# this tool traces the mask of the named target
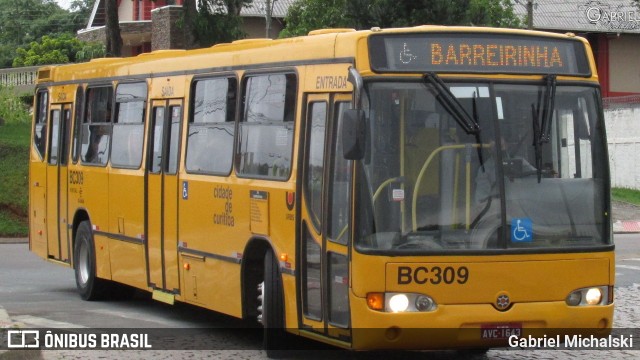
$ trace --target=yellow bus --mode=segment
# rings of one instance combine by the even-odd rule
[[[266,347],[273,356],[290,333],[349,349],[486,348],[503,345],[511,336],[591,331],[606,336],[612,327],[614,266],[605,129],[594,57],[586,40],[575,35],[487,28],[423,26],[410,28],[368,30],[330,29],[314,31],[307,36],[280,40],[252,39],[195,50],[163,50],[128,58],[98,59],[82,64],[42,67],[38,72],[30,163],[30,249],[40,257],[75,269],[78,290],[83,299],[94,300],[110,294],[116,283],[152,292],[155,299],[169,303],[180,301],[263,324]]]

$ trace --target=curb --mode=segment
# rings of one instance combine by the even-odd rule
[[[0,244],[17,244],[28,243],[28,238],[0,238]]]
[[[640,221],[633,220],[631,221],[622,221],[618,220],[613,223],[613,232],[619,234],[625,234],[640,233]]]

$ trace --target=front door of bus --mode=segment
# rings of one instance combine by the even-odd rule
[[[67,168],[70,138],[72,104],[52,104],[50,108],[49,125],[50,129],[48,145],[47,170],[47,193],[49,194],[47,204],[47,211],[48,257],[66,262],[71,258],[67,226],[67,203],[68,173]]]
[[[148,133],[148,146],[146,200],[146,238],[149,285],[155,289],[175,294],[179,290],[177,262],[178,206],[178,168],[180,133],[182,118],[182,100],[155,100],[151,102],[150,117],[150,127]]]
[[[302,317],[300,328],[349,342],[350,336],[349,279],[349,266],[348,247],[350,234],[349,223],[351,169],[350,163],[343,159],[340,132],[341,113],[350,106],[350,97],[343,95],[308,95],[307,99],[305,149],[303,172],[303,193],[301,197],[301,220],[300,257],[301,281],[300,292]]]

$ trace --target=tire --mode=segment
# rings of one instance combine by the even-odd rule
[[[266,251],[264,262],[264,281],[262,289],[262,320],[264,328],[263,345],[268,357],[271,358],[281,358],[287,356],[286,347],[286,337],[284,311],[283,292],[282,278],[279,269],[279,265],[276,260],[272,251]]]
[[[74,248],[74,267],[77,289],[79,294],[83,300],[91,301],[101,299],[105,293],[107,285],[107,281],[97,278],[96,273],[95,247],[91,227],[89,221],[84,221],[79,224],[76,234]]]

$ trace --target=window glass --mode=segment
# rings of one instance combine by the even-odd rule
[[[51,113],[51,127],[49,155],[49,164],[56,165],[58,161],[59,134],[60,120],[60,110],[53,110]]]
[[[165,111],[165,107],[156,107],[153,109],[154,119],[153,127],[152,129],[153,133],[151,141],[151,146],[152,146],[150,171],[153,173],[158,173],[161,171],[162,163],[162,155],[164,131]]]
[[[328,236],[332,241],[344,244],[348,244],[350,234],[349,230],[350,204],[352,169],[352,161],[344,159],[342,143],[342,133],[340,130],[342,126],[344,111],[349,108],[349,103],[345,102],[341,102],[337,104],[335,114],[335,123],[333,153],[333,161],[331,173],[331,188],[329,220],[329,232]]]
[[[73,159],[74,163],[78,161],[79,154],[78,150],[80,141],[80,131],[82,123],[82,118],[84,102],[83,101],[84,95],[84,91],[82,87],[78,87],[76,94],[76,100],[75,121],[74,126],[72,154]]]
[[[245,82],[244,97],[244,109],[243,118],[239,128],[239,153],[237,158],[238,173],[252,177],[284,180],[288,178],[290,174],[293,139],[296,86],[296,77],[292,74],[272,74],[249,77]]]
[[[341,327],[348,327],[349,323],[349,287],[348,264],[348,260],[346,256],[334,253],[329,253],[329,281],[330,285],[329,290],[329,320],[331,324]]]
[[[189,130],[187,144],[186,167],[188,172],[227,174],[231,171],[235,127],[234,123],[235,115],[237,81],[232,78],[217,78],[215,79],[205,79],[196,81],[193,88],[194,94],[192,102],[193,112],[189,121]]]
[[[61,129],[61,151],[60,164],[64,166],[67,165],[68,161],[70,142],[69,136],[71,123],[71,107],[65,107],[63,111],[63,121]]]
[[[303,311],[306,316],[316,320],[322,320],[322,305],[321,282],[321,259],[322,253],[320,245],[316,241],[305,226],[305,235],[304,260],[306,266],[303,267],[304,277],[304,281],[303,285],[304,289]]]
[[[81,158],[83,163],[103,165],[107,163],[109,155],[110,138],[112,130],[111,121],[112,99],[112,88],[110,87],[100,87],[88,89],[86,103],[86,114],[83,125],[82,130]]]
[[[111,158],[112,164],[116,167],[126,167],[137,168],[140,166],[143,152],[144,120],[145,115],[147,87],[146,83],[137,83],[133,84],[120,84],[117,89],[116,94],[116,114],[115,123],[113,127],[113,137],[111,153]]]
[[[46,143],[46,137],[47,127],[46,122],[47,118],[48,96],[48,91],[40,91],[37,93],[36,112],[35,116],[34,139],[34,143],[35,147],[39,154],[41,158],[44,158]]]
[[[305,182],[310,214],[317,229],[320,230],[322,215],[322,199],[325,137],[327,110],[327,104],[323,102],[310,103],[309,112],[309,124],[311,125],[309,138],[308,161]]]
[[[171,106],[170,109],[169,145],[168,163],[167,166],[167,174],[175,174],[177,171],[179,145],[180,133],[180,123],[182,111],[181,110],[181,106]]]

